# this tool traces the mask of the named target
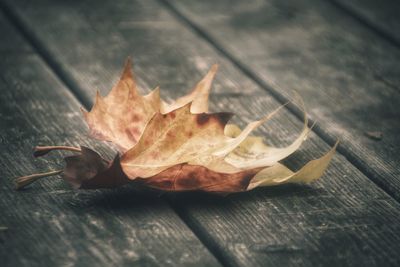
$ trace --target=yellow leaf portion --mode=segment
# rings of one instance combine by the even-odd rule
[[[308,121],[307,117],[305,115],[304,120],[303,129],[297,138],[287,147],[279,148],[268,146],[263,142],[263,138],[254,136],[249,136],[234,150],[229,153],[225,158],[226,162],[240,169],[256,168],[266,166],[272,166],[281,160],[289,156],[297,150],[306,139],[311,129],[307,127]],[[238,126],[230,124],[225,127],[225,135],[233,137],[238,136],[242,132]]]
[[[247,136],[245,140],[234,150],[229,153],[225,158],[226,162],[235,167],[241,169],[245,169],[272,166],[290,155],[296,151],[306,139],[312,128],[308,128],[308,119],[304,103],[301,97],[296,93],[296,98],[300,103],[301,108],[304,114],[304,119],[303,128],[298,137],[287,147],[279,148],[268,146],[263,142],[263,138],[254,136]],[[242,131],[237,125],[230,124],[225,127],[225,135],[232,137],[239,136]]]
[[[308,183],[313,181],[321,177],[328,166],[336,150],[338,143],[337,141],[336,144],[323,156],[317,159],[310,161],[305,165],[297,172],[293,172],[282,164],[278,163],[273,166],[264,169],[257,173],[253,178],[248,186],[247,191],[261,186],[270,186],[288,183]]]

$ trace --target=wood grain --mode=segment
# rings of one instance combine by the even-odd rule
[[[217,47],[263,87],[285,103],[294,90],[302,95],[308,107],[311,118],[318,122],[317,133],[332,144],[338,138],[342,141],[339,149],[348,159],[388,193],[400,201],[400,171],[398,167],[400,155],[399,139],[400,127],[399,119],[400,115],[399,103],[400,71],[398,63],[400,59],[400,50],[326,1],[286,1],[272,0],[263,2],[259,1],[230,1],[221,0],[212,2],[184,1],[170,1],[179,14],[187,18]],[[374,140],[365,135],[369,131],[382,132],[384,138],[380,141]]]
[[[364,266],[397,266],[400,262],[398,252],[400,248],[400,226],[397,222],[400,215],[400,205],[368,179],[342,156],[338,154],[323,179],[309,186],[288,186],[257,190],[253,192],[222,197],[217,197],[201,194],[168,194],[166,198],[225,266],[339,266],[343,265]],[[212,103],[212,110],[234,110],[242,119],[236,119],[239,124],[258,118],[277,107],[279,103],[196,35],[155,1],[138,1],[119,1],[115,3],[87,1],[72,2],[40,1],[33,3],[22,1],[9,2],[21,22],[44,47],[46,55],[55,61],[62,75],[66,75],[73,81],[83,98],[91,99],[98,88],[104,95],[118,77],[124,58],[128,55],[133,55],[136,73],[144,92],[160,84],[166,98],[178,96],[195,84],[213,63],[219,62],[221,71],[217,76]],[[268,137],[268,142],[272,144],[288,144],[302,128],[299,120],[289,112],[285,111],[280,116],[258,132]],[[312,135],[306,145],[286,163],[294,169],[309,159],[320,155],[329,148],[319,137]],[[309,103],[309,109],[321,109],[321,104]],[[220,9],[230,7],[222,3]],[[214,7],[202,13],[212,12]]]
[[[340,8],[346,11],[349,15],[353,16],[362,23],[375,30],[380,35],[387,39],[398,46],[400,46],[400,33],[399,29],[400,25],[400,20],[399,16],[400,8],[400,2],[395,0],[385,0],[381,1],[367,0],[330,0]]]
[[[57,176],[37,182],[28,189],[18,192],[14,190],[13,177],[54,169],[62,168],[63,163],[61,155],[57,153],[45,159],[33,160],[32,147],[38,144],[84,144],[94,147],[102,147],[97,143],[89,140],[86,127],[81,116],[78,102],[26,42],[4,18],[0,12],[0,33],[3,40],[0,44],[0,141],[0,167],[1,171],[0,188],[0,251],[1,266],[205,266],[220,266],[216,260],[170,207],[156,195],[150,195],[138,192],[130,186],[114,190],[75,191]],[[115,153],[103,147],[102,151],[110,156]]]

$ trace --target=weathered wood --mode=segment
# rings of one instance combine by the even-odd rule
[[[381,1],[367,0],[330,0],[339,7],[343,9],[351,15],[356,17],[360,22],[376,30],[378,34],[383,35],[383,37],[394,43],[400,47],[400,19],[399,15],[400,11],[400,2],[396,0],[385,0]]]
[[[400,97],[399,93],[400,83],[400,52],[398,48],[387,42],[326,1],[286,1],[272,0],[263,2],[257,1],[233,1],[220,0],[211,2],[203,1],[171,1],[174,8],[198,27],[203,34],[207,35],[210,41],[227,55],[249,75],[283,102],[296,90],[302,95],[308,107],[311,118],[317,121],[319,127],[315,128],[320,136],[332,143],[338,138],[342,141],[339,149],[349,160],[389,193],[400,201],[400,169],[398,168],[400,156],[399,137]],[[378,131],[383,133],[383,139],[379,141],[373,140],[364,133],[368,131]]]
[[[172,204],[178,208],[180,214],[226,266],[336,266],[343,265],[366,266],[395,266],[399,264],[400,230],[398,223],[400,205],[371,182],[342,156],[337,155],[324,178],[310,186],[289,186],[258,190],[250,193],[233,195],[225,198],[199,194],[167,195]],[[105,94],[117,78],[126,55],[132,55],[136,63],[135,68],[141,87],[147,90],[160,84],[165,96],[174,97],[181,94],[195,83],[213,62],[219,62],[222,70],[217,76],[212,104],[214,110],[233,110],[247,122],[269,112],[279,105],[277,101],[239,71],[212,48],[153,1],[119,1],[115,3],[99,1],[60,2],[54,1],[10,1],[20,20],[45,47],[46,54],[56,62],[61,74],[69,76],[82,96],[92,99],[96,88]],[[292,141],[300,129],[299,120],[288,112],[283,112],[281,116],[266,126],[260,133],[270,136],[269,142],[276,144],[281,140],[285,143]],[[288,162],[289,166],[296,167],[307,159],[321,155],[321,150],[327,150],[328,146],[313,134],[302,150]],[[310,104],[309,108],[320,108],[319,104],[314,106]]]
[[[151,196],[137,192],[130,186],[116,190],[74,191],[58,177],[45,179],[20,192],[14,190],[13,177],[59,168],[63,165],[60,154],[55,153],[47,159],[34,160],[32,156],[32,146],[39,144],[85,144],[91,146],[100,146],[95,142],[89,141],[84,123],[79,110],[80,105],[72,95],[37,55],[6,21],[0,12],[0,34],[3,40],[0,44],[0,141],[0,167],[1,171],[0,188],[0,266],[174,266],[220,266],[216,260],[170,207],[156,196]]]

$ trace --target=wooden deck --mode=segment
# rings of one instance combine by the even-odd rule
[[[370,1],[352,0],[232,1],[124,0],[118,1],[0,0],[0,169],[0,266],[370,266],[400,266],[400,30],[400,4],[396,1]],[[202,77],[214,62],[220,65],[211,100],[211,110],[231,110],[237,114],[236,122],[242,124],[266,114],[288,100],[295,90],[304,97],[311,121],[318,122],[310,138],[287,164],[294,169],[325,151],[339,138],[341,143],[332,164],[322,179],[308,186],[291,185],[260,189],[252,192],[221,197],[197,193],[159,195],[141,192],[130,186],[112,190],[76,191],[60,179],[45,179],[20,192],[14,190],[13,178],[57,166],[58,154],[36,161],[30,154],[35,144],[55,144],[88,145],[109,154],[114,153],[89,138],[79,108],[92,106],[96,89],[105,95],[117,79],[125,59],[129,54],[133,57],[140,87],[144,93],[160,84],[164,98],[171,99],[180,95]],[[282,115],[258,132],[271,135],[273,144],[289,143],[301,129],[301,113],[296,105],[289,105]],[[374,140],[366,135],[367,131],[382,131],[383,140]]]

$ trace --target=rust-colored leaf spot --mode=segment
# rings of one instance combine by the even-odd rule
[[[196,118],[197,124],[201,126],[207,123],[210,118],[207,114],[203,113],[202,114],[198,114]]]

